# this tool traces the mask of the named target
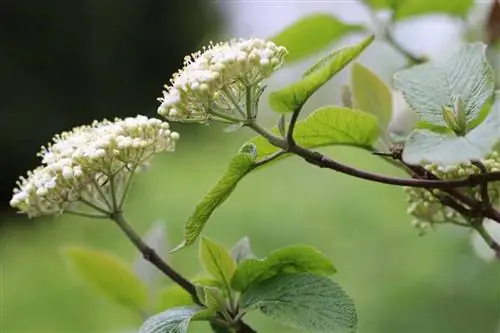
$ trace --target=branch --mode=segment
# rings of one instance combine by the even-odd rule
[[[289,148],[296,145],[293,135],[294,133],[295,126],[297,122],[301,109],[300,107],[299,109],[298,109],[294,111],[290,120],[288,129],[287,134],[287,140],[288,146]]]

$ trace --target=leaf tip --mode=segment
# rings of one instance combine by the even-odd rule
[[[185,240],[182,242],[171,250],[170,249],[169,254],[173,254],[178,252],[179,251],[183,249],[189,245],[191,244]]]

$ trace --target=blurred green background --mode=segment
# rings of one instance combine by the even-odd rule
[[[256,254],[261,256],[278,247],[301,243],[316,246],[330,257],[339,271],[335,278],[353,298],[359,311],[361,333],[497,333],[500,319],[500,265],[484,263],[473,254],[467,232],[447,227],[421,238],[411,226],[402,189],[364,182],[311,166],[296,158],[291,158],[270,167],[250,174],[208,223],[204,234],[229,247],[243,236],[249,236]],[[162,85],[182,61],[184,55],[193,51],[224,28],[224,18],[211,1],[85,1],[80,3],[55,1],[41,3],[11,0],[0,4],[1,62],[4,66],[0,107],[4,116],[0,131],[6,149],[2,166],[2,202],[7,203],[15,177],[36,165],[35,153],[54,133],[97,118],[143,114],[154,115]],[[138,331],[142,318],[100,296],[68,272],[59,252],[61,246],[78,244],[110,252],[131,263],[137,256],[135,250],[111,222],[64,216],[55,218],[28,220],[5,208],[0,220],[0,333],[121,333]],[[182,137],[176,153],[157,157],[149,171],[138,175],[126,208],[128,219],[143,234],[155,220],[164,220],[171,247],[182,241],[183,224],[197,202],[223,172],[229,159],[251,133],[224,133],[220,127],[184,126],[173,124]],[[391,166],[365,152],[344,148],[332,148],[324,151],[343,161],[378,172],[398,174]],[[173,265],[188,276],[198,274],[197,250],[194,246],[171,257]],[[294,332],[259,315],[251,315],[247,321],[259,332]],[[208,332],[208,325],[195,322],[192,332]]]

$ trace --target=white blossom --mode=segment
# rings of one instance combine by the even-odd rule
[[[179,138],[178,133],[170,131],[168,122],[139,115],[133,118],[117,119],[113,122],[106,120],[95,122],[89,126],[82,126],[55,136],[52,142],[39,153],[43,164],[20,179],[9,204],[30,216],[45,215],[59,213],[79,202],[85,202],[104,211],[113,211],[115,202],[121,201],[126,191],[125,185],[136,171],[145,167],[155,153],[175,150],[175,143]]]
[[[259,83],[270,75],[282,65],[286,53],[286,49],[271,42],[258,39],[235,39],[224,43],[212,44],[200,51],[185,58],[183,69],[173,75],[169,85],[165,85],[162,97],[158,99],[161,103],[158,109],[158,113],[170,120],[207,122],[212,118],[218,118],[213,114],[217,112],[231,115],[237,115],[237,110],[245,100],[247,89],[253,89],[253,95],[258,94]]]

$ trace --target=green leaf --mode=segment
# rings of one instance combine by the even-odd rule
[[[335,106],[325,106],[316,110],[303,120],[297,122],[294,133],[294,137],[297,144],[305,148],[313,148],[336,145],[347,145],[370,149],[378,137],[379,133],[377,120],[375,116],[358,110]],[[257,149],[257,160],[260,160],[280,150],[268,142],[265,138],[259,136],[250,140],[246,144],[253,143]],[[271,131],[276,132],[276,127]]]
[[[434,13],[442,13],[460,17],[465,17],[474,4],[474,0],[459,0],[455,1],[445,0],[405,0],[400,2],[394,15],[394,20],[401,20],[417,16]]]
[[[284,273],[292,273],[305,272],[317,275],[333,275],[336,271],[330,260],[323,254],[314,248],[309,246],[290,246],[273,251],[265,258],[261,260],[255,259],[249,259],[241,262],[238,266],[231,282],[231,284],[234,290],[242,291],[246,289],[251,285],[256,283]]]
[[[344,23],[333,16],[328,14],[321,13],[309,15],[293,23],[271,39],[274,42],[278,45],[286,47],[288,51],[286,61],[289,62],[300,60],[320,51],[335,41],[350,33],[366,30],[363,26]]]
[[[497,100],[483,122],[469,132],[464,136],[458,136],[453,133],[445,133],[435,132],[425,129],[418,129],[413,131],[405,145],[403,156],[404,161],[409,164],[432,163],[447,165],[461,163],[466,163],[472,160],[480,159],[489,154],[500,140],[500,101]],[[500,92],[496,94],[500,97]]]
[[[200,260],[206,271],[218,280],[223,282],[227,292],[230,292],[230,282],[236,269],[236,263],[227,250],[219,244],[210,240],[209,238],[202,237],[200,243],[199,252]]]
[[[234,245],[230,252],[232,257],[235,261],[237,263],[247,259],[253,258],[254,256],[251,249],[250,241],[248,237],[243,237]]]
[[[312,332],[325,332],[331,333],[338,332],[351,333],[356,332],[358,319],[353,301],[337,284],[326,277],[303,274],[291,274],[289,275],[279,275],[254,285],[244,292],[240,299],[240,307],[244,310],[259,309],[262,313],[287,325]]]
[[[215,314],[217,311],[222,310],[225,306],[225,299],[223,294],[221,290],[215,287],[212,287],[200,285],[196,285],[197,296],[205,306]]]
[[[319,88],[360,54],[364,49],[370,45],[375,36],[370,36],[359,43],[355,45],[343,48],[328,55],[317,63],[308,71],[303,79],[288,86],[278,91],[272,92],[269,96],[269,104],[274,111],[282,113],[293,112],[301,108],[305,103]]]
[[[157,311],[162,311],[166,309],[177,307],[181,306],[194,305],[194,302],[190,294],[178,285],[176,284],[171,284],[158,292],[156,307],[155,307]]]
[[[187,333],[190,321],[199,313],[203,311],[204,309],[197,306],[192,306],[190,307],[180,307],[169,309],[146,320],[146,322],[140,327],[139,333]]]
[[[145,285],[131,270],[128,266],[115,257],[103,252],[80,247],[68,247],[61,251],[76,274],[80,276],[86,282],[104,295],[118,303],[127,307],[135,311],[142,311],[146,308],[147,296],[147,289]]]
[[[392,93],[388,86],[374,73],[369,69],[359,63],[355,63],[352,67],[351,78],[351,83],[353,108],[361,110],[375,115],[378,119],[380,129],[383,134],[385,132],[392,118]]]
[[[407,102],[416,112],[418,119],[436,126],[447,127],[442,111],[443,106],[451,105],[453,99],[460,97],[465,105],[465,114],[467,123],[472,122],[480,115],[481,108],[494,92],[493,75],[490,67],[485,57],[485,45],[480,42],[463,46],[444,63],[419,65],[396,73],[394,77],[395,88],[401,90]]]
[[[216,184],[204,197],[196,206],[193,213],[188,219],[185,225],[185,238],[184,243],[177,247],[174,251],[178,250],[183,247],[194,243],[204,227],[211,215],[229,196],[236,187],[239,181],[248,173],[253,169],[255,160],[255,152],[250,152],[240,151],[230,162],[225,173]],[[245,145],[242,149],[247,149]]]

